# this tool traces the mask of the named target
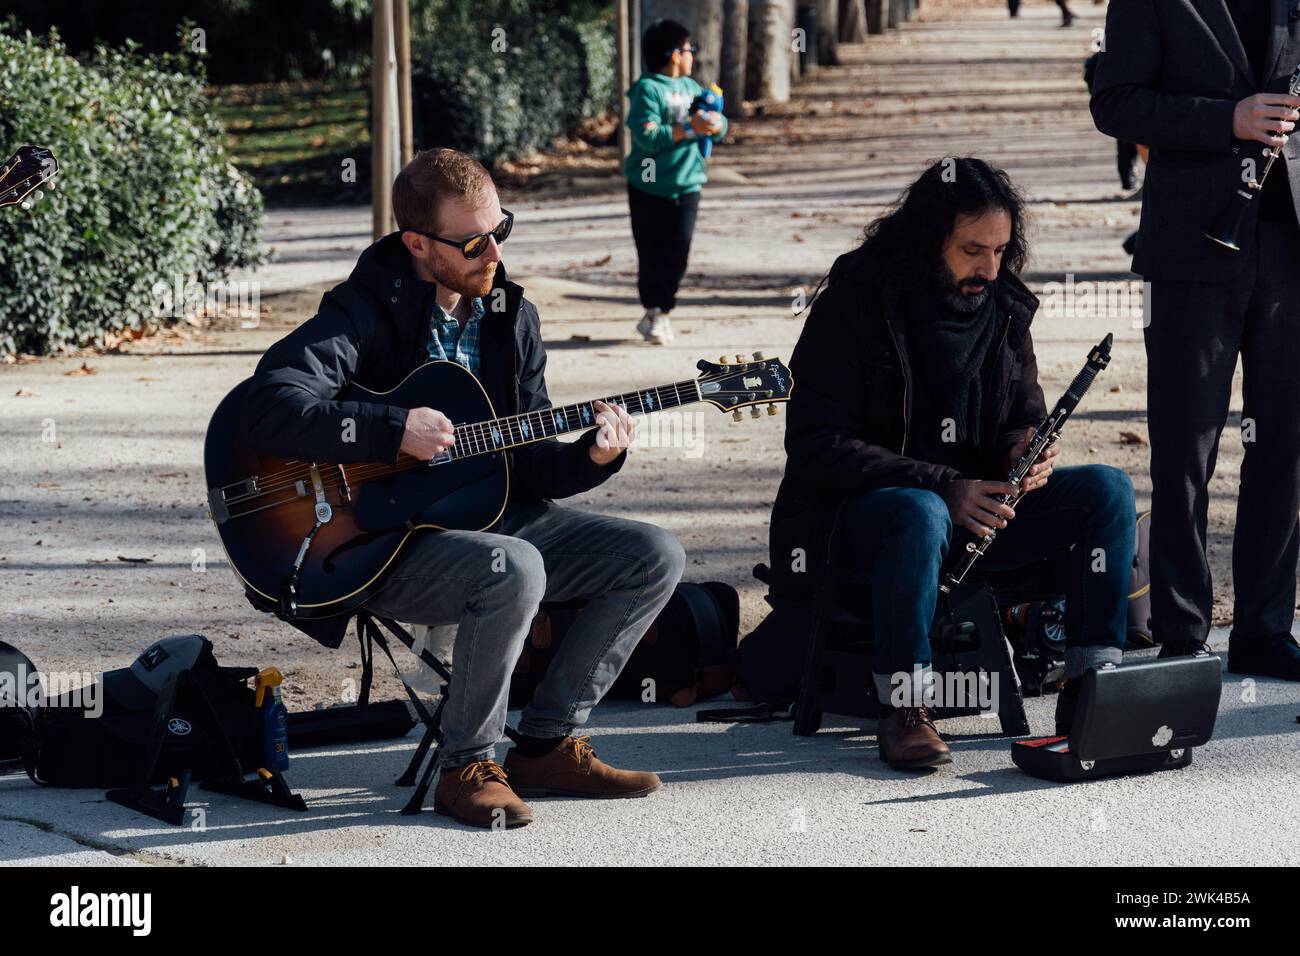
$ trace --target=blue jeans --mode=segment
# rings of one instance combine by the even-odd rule
[[[1105,660],[1118,661],[1127,631],[1128,598],[1135,544],[1135,499],[1130,479],[1124,471],[1104,464],[1056,468],[1046,485],[1027,494],[1016,507],[1016,513],[975,566],[977,570],[1003,570],[1024,566],[1055,550],[1071,545],[1064,621],[1067,650],[1067,677],[1073,677]],[[931,661],[929,635],[937,603],[940,572],[953,538],[953,524],[944,499],[932,490],[892,487],[860,494],[846,502],[834,544],[835,572],[845,578],[865,581],[870,588],[874,630],[873,672],[878,676],[910,671]],[[962,531],[961,541],[970,540],[969,533]]]

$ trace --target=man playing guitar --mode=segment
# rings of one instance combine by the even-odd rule
[[[414,535],[365,607],[382,616],[425,625],[458,624],[450,688],[442,722],[441,774],[435,792],[435,809],[471,826],[524,825],[533,817],[522,796],[628,797],[646,795],[661,786],[655,773],[616,770],[597,759],[586,738],[572,736],[616,679],[641,637],[672,594],[684,568],[684,550],[672,534],[649,524],[562,507],[551,500],[582,493],[600,484],[622,466],[635,426],[624,407],[597,402],[596,427],[573,442],[537,441],[509,452],[509,500],[494,532],[454,530]],[[337,397],[354,381],[374,391],[390,389],[426,361],[451,360],[472,372],[499,413],[508,415],[551,408],[544,379],[546,359],[536,308],[506,276],[500,250],[513,225],[486,170],[469,156],[447,148],[420,152],[395,180],[393,201],[399,229],[364,251],[350,277],[324,296],[318,314],[270,348],[260,362],[243,407],[243,425],[249,442],[262,453],[305,460],[394,463],[400,453],[429,461],[454,444],[453,423],[437,409],[342,401]],[[519,721],[521,739],[500,767],[493,759],[505,726],[510,676],[541,601],[588,600]]]

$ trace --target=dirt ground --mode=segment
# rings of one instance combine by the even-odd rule
[[[833,260],[929,161],[948,155],[979,155],[1005,167],[1031,200],[1033,258],[1023,277],[1046,301],[1034,328],[1042,383],[1049,400],[1060,393],[1105,331],[1116,333],[1115,359],[1068,428],[1061,463],[1106,462],[1129,470],[1143,507],[1149,500],[1140,296],[1097,309],[1079,290],[1126,291],[1132,276],[1119,242],[1136,226],[1138,204],[1118,188],[1113,144],[1093,129],[1080,70],[1105,7],[1076,1],[1079,25],[1062,31],[1052,4],[1029,4],[1014,22],[999,3],[967,7],[927,0],[920,19],[894,34],[842,49],[843,63],[799,84],[790,103],[751,111],[716,152],[670,348],[643,346],[631,333],[639,312],[625,194],[612,154],[598,149],[575,168],[543,170],[530,186],[502,196],[518,218],[506,262],[539,306],[550,351],[548,378],[553,400],[568,401],[693,376],[695,360],[756,351],[787,358],[802,324],[795,312]],[[122,665],[160,635],[200,631],[214,640],[221,662],[280,666],[291,708],[336,702],[356,675],[355,643],[331,653],[244,603],[206,515],[201,443],[209,415],[225,392],[250,373],[264,347],[313,312],[323,290],[343,277],[369,237],[367,209],[268,211],[267,234],[277,258],[257,274],[265,312],[254,330],[223,320],[204,330],[186,325],[111,353],[52,357],[0,368],[0,638],[20,646],[43,668],[93,671]],[[761,619],[763,591],[750,569],[765,558],[768,512],[783,467],[782,416],[736,424],[707,408],[691,420],[701,443],[692,447],[638,447],[620,476],[576,502],[588,508],[657,522],[680,536],[689,554],[688,580],[727,580],[743,593],[742,633]],[[1231,610],[1230,547],[1240,454],[1239,382],[1212,489],[1210,553],[1215,575],[1216,623],[1226,623]],[[1071,275],[1076,295],[1053,292]],[[397,693],[396,683],[384,677],[380,693]]]

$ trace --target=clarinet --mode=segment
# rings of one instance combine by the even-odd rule
[[[1007,481],[1019,487],[1030,469],[1050,446],[1059,440],[1064,424],[1091,386],[1096,377],[1109,364],[1113,335],[1109,334],[1089,353],[1086,363],[1050,413],[1040,423],[1026,451],[1010,471]],[[939,587],[943,595],[950,595],[998,535],[995,528],[977,541],[968,542],[962,560],[955,568],[943,574]],[[1026,494],[1021,489],[1014,494],[1003,494],[996,497],[1000,503],[1014,505]]]
[[[1262,173],[1237,189],[1231,202],[1213,231],[1205,233],[1206,237],[1222,246],[1234,251],[1240,251],[1240,234],[1247,213],[1255,197],[1262,191],[1263,185],[1280,153],[1280,148],[1271,149],[1266,146],[1261,154],[1266,160]],[[1289,82],[1288,95],[1300,97],[1300,67],[1298,65]],[[1239,154],[1241,149],[1237,146],[1232,152]]]

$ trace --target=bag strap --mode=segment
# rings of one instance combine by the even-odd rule
[[[22,712],[19,719],[24,724],[19,734],[19,745],[21,762],[29,778],[36,784],[40,786],[50,786],[40,779],[37,774],[37,764],[40,747],[40,740],[38,724],[28,713]]]
[[[433,718],[418,696],[407,683],[390,650],[387,641],[375,620],[367,613],[362,611],[357,614],[357,630],[363,646],[363,665],[362,690],[357,703],[363,705],[367,702],[373,673],[373,644],[377,644],[389,659],[417,713],[424,724],[429,727]],[[367,656],[367,645],[371,645]]]
[[[793,702],[787,710],[777,710],[772,704],[764,703],[752,707],[740,708],[708,709],[697,711],[696,722],[741,723],[764,723],[790,721],[795,717]]]

